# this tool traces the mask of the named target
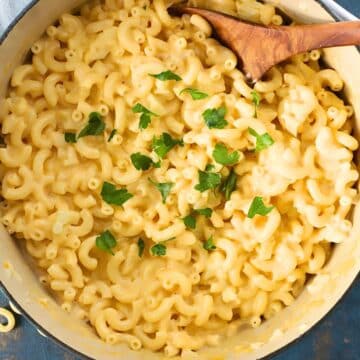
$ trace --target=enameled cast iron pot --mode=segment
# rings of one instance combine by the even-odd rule
[[[330,311],[351,285],[360,269],[360,202],[355,208],[352,215],[354,224],[353,234],[345,243],[336,245],[332,258],[322,273],[311,280],[299,298],[289,307],[257,329],[246,329],[223,342],[220,348],[204,349],[196,359],[212,359],[217,356],[222,359],[243,360],[259,359],[274,353],[300,337]],[[131,351],[124,345],[110,346],[98,339],[92,330],[63,311],[42,287],[26,256],[1,226],[0,231],[0,283],[16,306],[23,314],[28,316],[43,333],[69,348],[90,358],[102,360],[142,360],[158,359],[163,357],[145,350],[138,352]],[[11,26],[2,39],[0,46],[0,99],[4,98],[10,77],[15,67],[22,63],[34,41],[38,39],[45,29],[63,13],[69,11],[80,5],[83,0],[37,0],[32,3]],[[338,71],[346,84],[346,96],[355,108],[355,133],[359,140],[360,118],[360,56],[354,47],[326,50],[326,62]],[[332,19],[314,0],[275,0],[284,10],[300,22],[323,22]]]

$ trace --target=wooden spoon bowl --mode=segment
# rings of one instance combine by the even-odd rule
[[[281,62],[294,55],[315,49],[338,46],[353,45],[360,45],[360,21],[356,21],[335,23],[308,25],[284,26],[264,26],[243,21],[231,16],[217,12],[198,8],[188,7],[179,7],[174,9],[178,13],[197,14],[206,19],[213,27],[219,39],[223,44],[232,49],[239,59],[239,63],[249,80],[257,81],[272,67]]]

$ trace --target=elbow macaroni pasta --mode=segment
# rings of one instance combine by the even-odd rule
[[[89,322],[103,340],[110,344],[125,343],[135,351],[143,347],[172,356],[190,353],[208,345],[213,346],[243,322],[255,328],[295,300],[304,286],[308,275],[319,273],[331,255],[331,244],[346,241],[352,225],[347,216],[357,195],[354,185],[360,175],[351,161],[359,143],[350,135],[353,110],[335,93],[343,89],[343,82],[335,70],[319,68],[320,51],[299,55],[275,67],[255,87],[262,101],[255,119],[251,89],[236,66],[236,55],[211,38],[211,26],[198,15],[175,18],[168,14],[166,0],[145,0],[123,1],[105,0],[83,5],[79,15],[64,14],[56,26],[50,26],[43,37],[32,46],[33,62],[17,68],[13,74],[1,124],[6,147],[0,149],[2,189],[1,218],[10,233],[25,240],[27,250],[43,271],[41,281],[52,289],[64,309]],[[218,142],[241,154],[234,170],[238,177],[236,189],[226,202],[222,202],[210,191],[196,192],[197,175],[212,159],[212,151]],[[206,4],[257,23],[281,25],[282,19],[273,6],[252,0],[211,0]],[[136,152],[148,154],[152,139],[164,132],[183,138],[184,146],[172,149],[159,167],[146,172],[135,169],[129,156]],[[100,112],[107,126],[104,135],[84,137],[74,144],[65,142],[64,132],[79,132],[91,112]],[[120,208],[103,202],[100,190],[104,180],[126,187],[134,196]],[[228,126],[224,129],[207,129],[201,115],[206,109],[226,106]],[[266,216],[249,219],[246,215],[254,196],[259,196],[276,207]],[[192,209],[213,208],[212,217],[199,219],[196,231],[192,232],[181,221]],[[95,238],[106,229],[111,230],[117,241],[113,256],[99,250]],[[267,133],[275,140],[272,146],[258,153],[251,152],[255,139],[248,134],[249,126],[260,134]],[[138,130],[138,116],[130,110],[138,101],[155,114],[146,130]],[[148,181],[149,177],[159,182],[174,182],[174,188],[165,203]],[[181,81],[160,81],[148,75],[170,70],[181,76]],[[148,248],[169,239],[166,256],[153,256]],[[190,87],[208,93],[208,98],[196,101],[181,91]],[[213,235],[216,251],[204,250],[203,241]],[[1,308],[0,313],[8,318],[8,327],[0,327],[1,333],[13,327],[13,318]],[[139,258],[137,242],[140,237],[145,239],[145,254]],[[108,128],[117,130],[110,142]],[[201,5],[201,1],[193,0],[191,5]]]

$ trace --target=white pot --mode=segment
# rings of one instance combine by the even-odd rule
[[[353,211],[354,230],[347,242],[336,246],[331,260],[322,273],[313,279],[294,303],[257,329],[249,329],[241,332],[225,341],[220,348],[204,349],[200,354],[200,359],[207,359],[208,354],[220,356],[221,359],[245,360],[258,359],[273,353],[297,339],[313,326],[329,312],[344,294],[354,280],[360,269],[360,237],[359,233],[360,219],[360,202]],[[105,360],[159,359],[161,355],[142,350],[138,352],[131,351],[124,345],[109,346],[100,340],[90,328],[65,313],[43,289],[25,256],[1,226],[0,257],[0,280],[16,307],[30,318],[42,332],[75,351],[91,358]],[[0,98],[4,97],[10,76],[16,66],[23,61],[34,41],[39,38],[45,28],[57,19],[59,15],[79,5],[82,0],[39,0],[32,3],[9,30],[0,47]],[[326,59],[328,64],[336,69],[345,81],[347,97],[354,107],[357,118],[356,128],[358,132],[360,125],[360,56],[354,47],[326,50]],[[276,3],[280,5],[296,18],[303,22],[320,22],[332,20],[330,16],[313,0],[277,0]]]

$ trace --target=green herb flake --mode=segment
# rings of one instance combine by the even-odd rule
[[[260,104],[260,97],[259,93],[254,90],[254,91],[251,92],[252,100],[253,105],[254,103],[254,117],[257,118],[257,111]]]
[[[184,88],[180,93],[181,96],[183,93],[187,93],[190,94],[193,100],[201,100],[207,98],[209,95],[206,93],[205,93],[193,88]]]
[[[224,117],[226,114],[226,109],[225,107],[221,107],[217,109],[208,109],[204,111],[202,115],[205,122],[205,123],[209,129],[213,129],[213,128],[217,129],[221,129],[225,128],[228,124]]]
[[[221,175],[216,173],[199,171],[199,184],[195,185],[195,189],[201,192],[203,192],[207,190],[214,189],[221,183]]]
[[[236,151],[232,153],[229,153],[225,145],[221,144],[217,144],[214,149],[212,155],[216,162],[222,165],[232,165],[236,164],[239,160],[240,156],[238,152]]]
[[[257,215],[265,216],[271,212],[274,208],[274,206],[267,207],[264,205],[262,197],[258,197],[258,196],[254,198],[251,204],[248,212],[247,217],[252,219],[253,218]]]
[[[78,139],[87,136],[95,136],[103,134],[103,133],[105,129],[105,122],[104,122],[100,113],[96,112],[91,112],[93,113],[90,113],[88,122],[86,126],[81,130],[78,136]]]
[[[203,245],[203,248],[208,251],[212,251],[216,250],[216,247],[213,240],[213,239],[212,235]]]
[[[271,136],[267,133],[265,133],[261,135],[256,132],[253,128],[248,128],[249,133],[256,138],[256,144],[255,151],[258,152],[259,152],[266,149],[275,143]]]
[[[112,250],[117,244],[117,242],[115,238],[109,230],[103,232],[103,233],[96,237],[96,246],[101,250],[109,253],[114,256],[114,252]]]
[[[151,117],[154,116],[160,116],[152,112],[142,105],[143,104],[138,103],[132,108],[132,112],[135,113],[141,113],[139,125],[139,129],[143,130],[147,128],[149,125],[151,121]]]
[[[149,178],[149,180],[159,191],[162,197],[163,204],[164,203],[165,203],[167,198],[171,191],[174,185],[175,184],[170,182],[168,183],[158,183]]]
[[[64,137],[65,141],[68,143],[76,143],[77,141],[76,133],[69,132],[65,132]]]
[[[150,250],[153,256],[165,256],[166,254],[167,249],[165,245],[161,243],[155,244],[157,245],[152,246]]]
[[[111,141],[114,137],[116,135],[117,131],[116,129],[113,129],[110,134],[108,138],[108,142],[112,142]]]
[[[133,195],[126,190],[128,189],[116,189],[115,185],[112,184],[104,181],[103,186],[101,192],[102,199],[107,203],[109,204],[121,206],[127,201],[133,197]]]
[[[231,169],[230,173],[225,179],[222,183],[220,187],[220,190],[224,195],[227,202],[230,198],[233,191],[235,191],[236,187],[237,180],[237,176],[233,169]]]
[[[207,164],[209,165],[206,165],[205,171],[211,171],[215,169],[215,165],[211,164]]]
[[[210,208],[204,208],[202,209],[196,209],[195,212],[206,217],[206,218],[210,218],[212,214],[213,210]]]
[[[170,150],[174,148],[177,145],[183,146],[184,145],[183,140],[173,139],[170,134],[166,133],[164,133],[159,137],[154,137],[152,143],[152,148],[154,151],[160,158],[164,158]]]
[[[139,238],[137,243],[138,247],[138,256],[141,258],[143,255],[145,248],[145,243],[143,239],[141,238]]]
[[[136,153],[135,153],[130,156],[132,163],[137,170],[148,170],[151,166],[158,167],[159,167],[160,164],[159,163],[155,163],[151,158],[138,152]]]
[[[196,227],[196,218],[192,215],[190,214],[183,218],[183,221],[186,227],[190,229],[195,229]]]
[[[178,75],[169,70],[167,71],[165,71],[158,74],[148,74],[151,76],[161,81],[167,81],[172,80],[179,81],[183,79]]]

